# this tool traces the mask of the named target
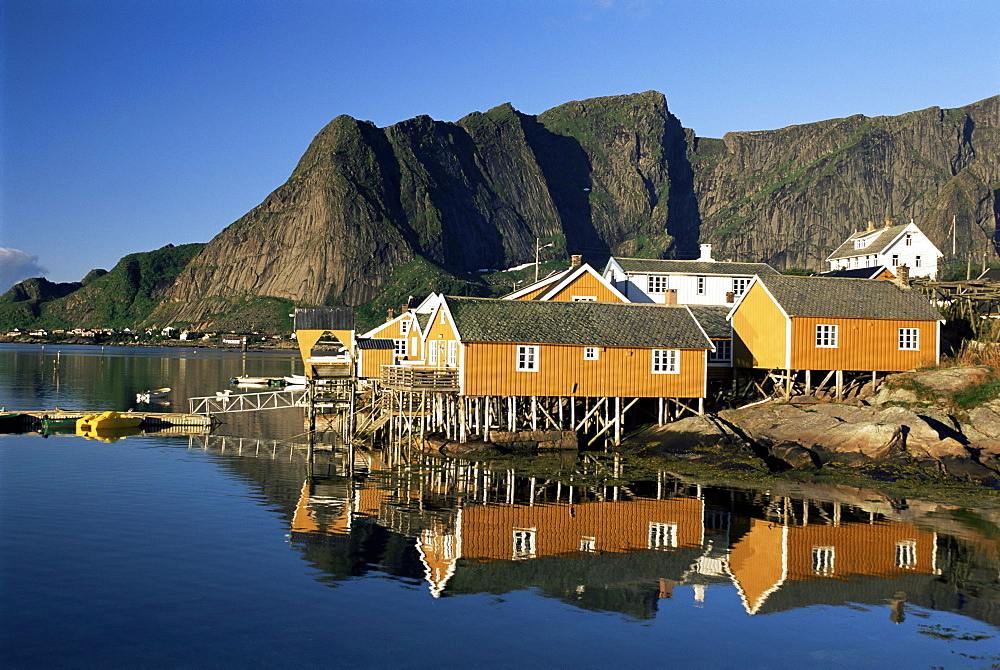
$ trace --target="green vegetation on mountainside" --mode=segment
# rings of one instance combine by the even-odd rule
[[[88,281],[80,289],[54,300],[37,302],[8,300],[14,289],[0,299],[0,328],[48,328],[99,327],[120,328],[137,326],[157,306],[174,280],[204,244],[196,243],[178,246],[168,245],[156,251],[136,253],[123,257],[111,271],[95,278],[96,272],[88,273]]]

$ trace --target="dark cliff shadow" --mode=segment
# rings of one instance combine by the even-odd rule
[[[677,118],[670,114],[666,124],[663,142],[670,188],[668,199],[668,212],[666,224],[666,232],[673,237],[674,242],[668,252],[672,257],[680,259],[697,259],[700,255],[699,239],[702,222],[696,191],[694,170],[688,155],[696,151],[698,138],[692,132],[689,139]]]
[[[545,179],[546,184],[562,223],[562,231],[566,236],[566,253],[583,255],[585,261],[596,266],[604,263],[610,255],[610,247],[594,227],[590,201],[592,185],[591,177],[592,167],[589,156],[576,138],[560,135],[550,131],[534,117],[518,113],[526,140]]]

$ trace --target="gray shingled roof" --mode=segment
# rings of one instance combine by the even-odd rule
[[[732,337],[731,326],[726,318],[731,308],[727,306],[703,305],[688,305],[698,322],[710,338],[719,339],[727,339]]]
[[[622,258],[613,258],[627,274],[675,274],[698,275],[732,275],[745,276],[778,274],[777,270],[764,263],[749,263],[717,261],[679,260],[657,259]]]
[[[877,254],[885,250],[893,240],[902,234],[907,224],[869,231],[865,230],[854,233],[828,257],[827,261],[841,258]],[[869,245],[862,249],[855,249],[854,244],[855,240],[878,233],[878,236]]]
[[[712,347],[685,306],[639,305],[615,303],[505,300],[477,298],[447,297],[448,305],[463,342],[517,342],[540,344],[568,344],[597,346],[652,347],[705,349]]]
[[[414,313],[419,328],[422,333],[426,332],[427,326],[432,313]]]
[[[358,348],[363,350],[376,349],[394,349],[395,345],[394,340],[386,338],[357,338],[356,343]]]
[[[938,310],[932,306],[927,298],[918,292],[901,288],[891,281],[877,280],[863,280],[826,277],[807,277],[778,275],[759,278],[760,280],[787,313],[792,316],[814,316],[848,318],[939,320],[943,318]]]
[[[818,273],[813,276],[836,278],[871,279],[875,278],[884,271],[888,270],[891,274],[896,275],[891,268],[880,266],[860,268],[847,269]]]

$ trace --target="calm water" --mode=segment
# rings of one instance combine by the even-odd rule
[[[988,667],[1000,660],[1000,516],[994,511],[945,508],[916,501],[887,500],[875,492],[832,490],[801,495],[701,487],[604,455],[555,455],[502,464],[458,464],[427,457],[407,459],[398,448],[372,452],[306,445],[301,413],[293,408],[230,418],[210,435],[143,434],[108,443],[69,435],[0,435],[0,659],[2,667],[170,667],[214,666],[333,667],[749,667]],[[188,397],[215,394],[237,374],[280,375],[299,371],[294,355],[86,347],[0,347],[0,405],[13,409],[130,409],[137,391],[170,385],[173,410],[185,411]]]

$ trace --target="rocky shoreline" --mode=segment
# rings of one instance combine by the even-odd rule
[[[989,399],[964,407],[955,403],[963,392],[997,383],[991,369],[978,366],[933,369],[891,375],[876,389],[869,386],[846,403],[803,396],[683,419],[664,426],[648,427],[630,436],[627,446],[636,453],[670,459],[697,461],[730,470],[765,468],[769,471],[844,472],[862,474],[871,481],[898,481],[970,482],[1000,491],[1000,399]]]

